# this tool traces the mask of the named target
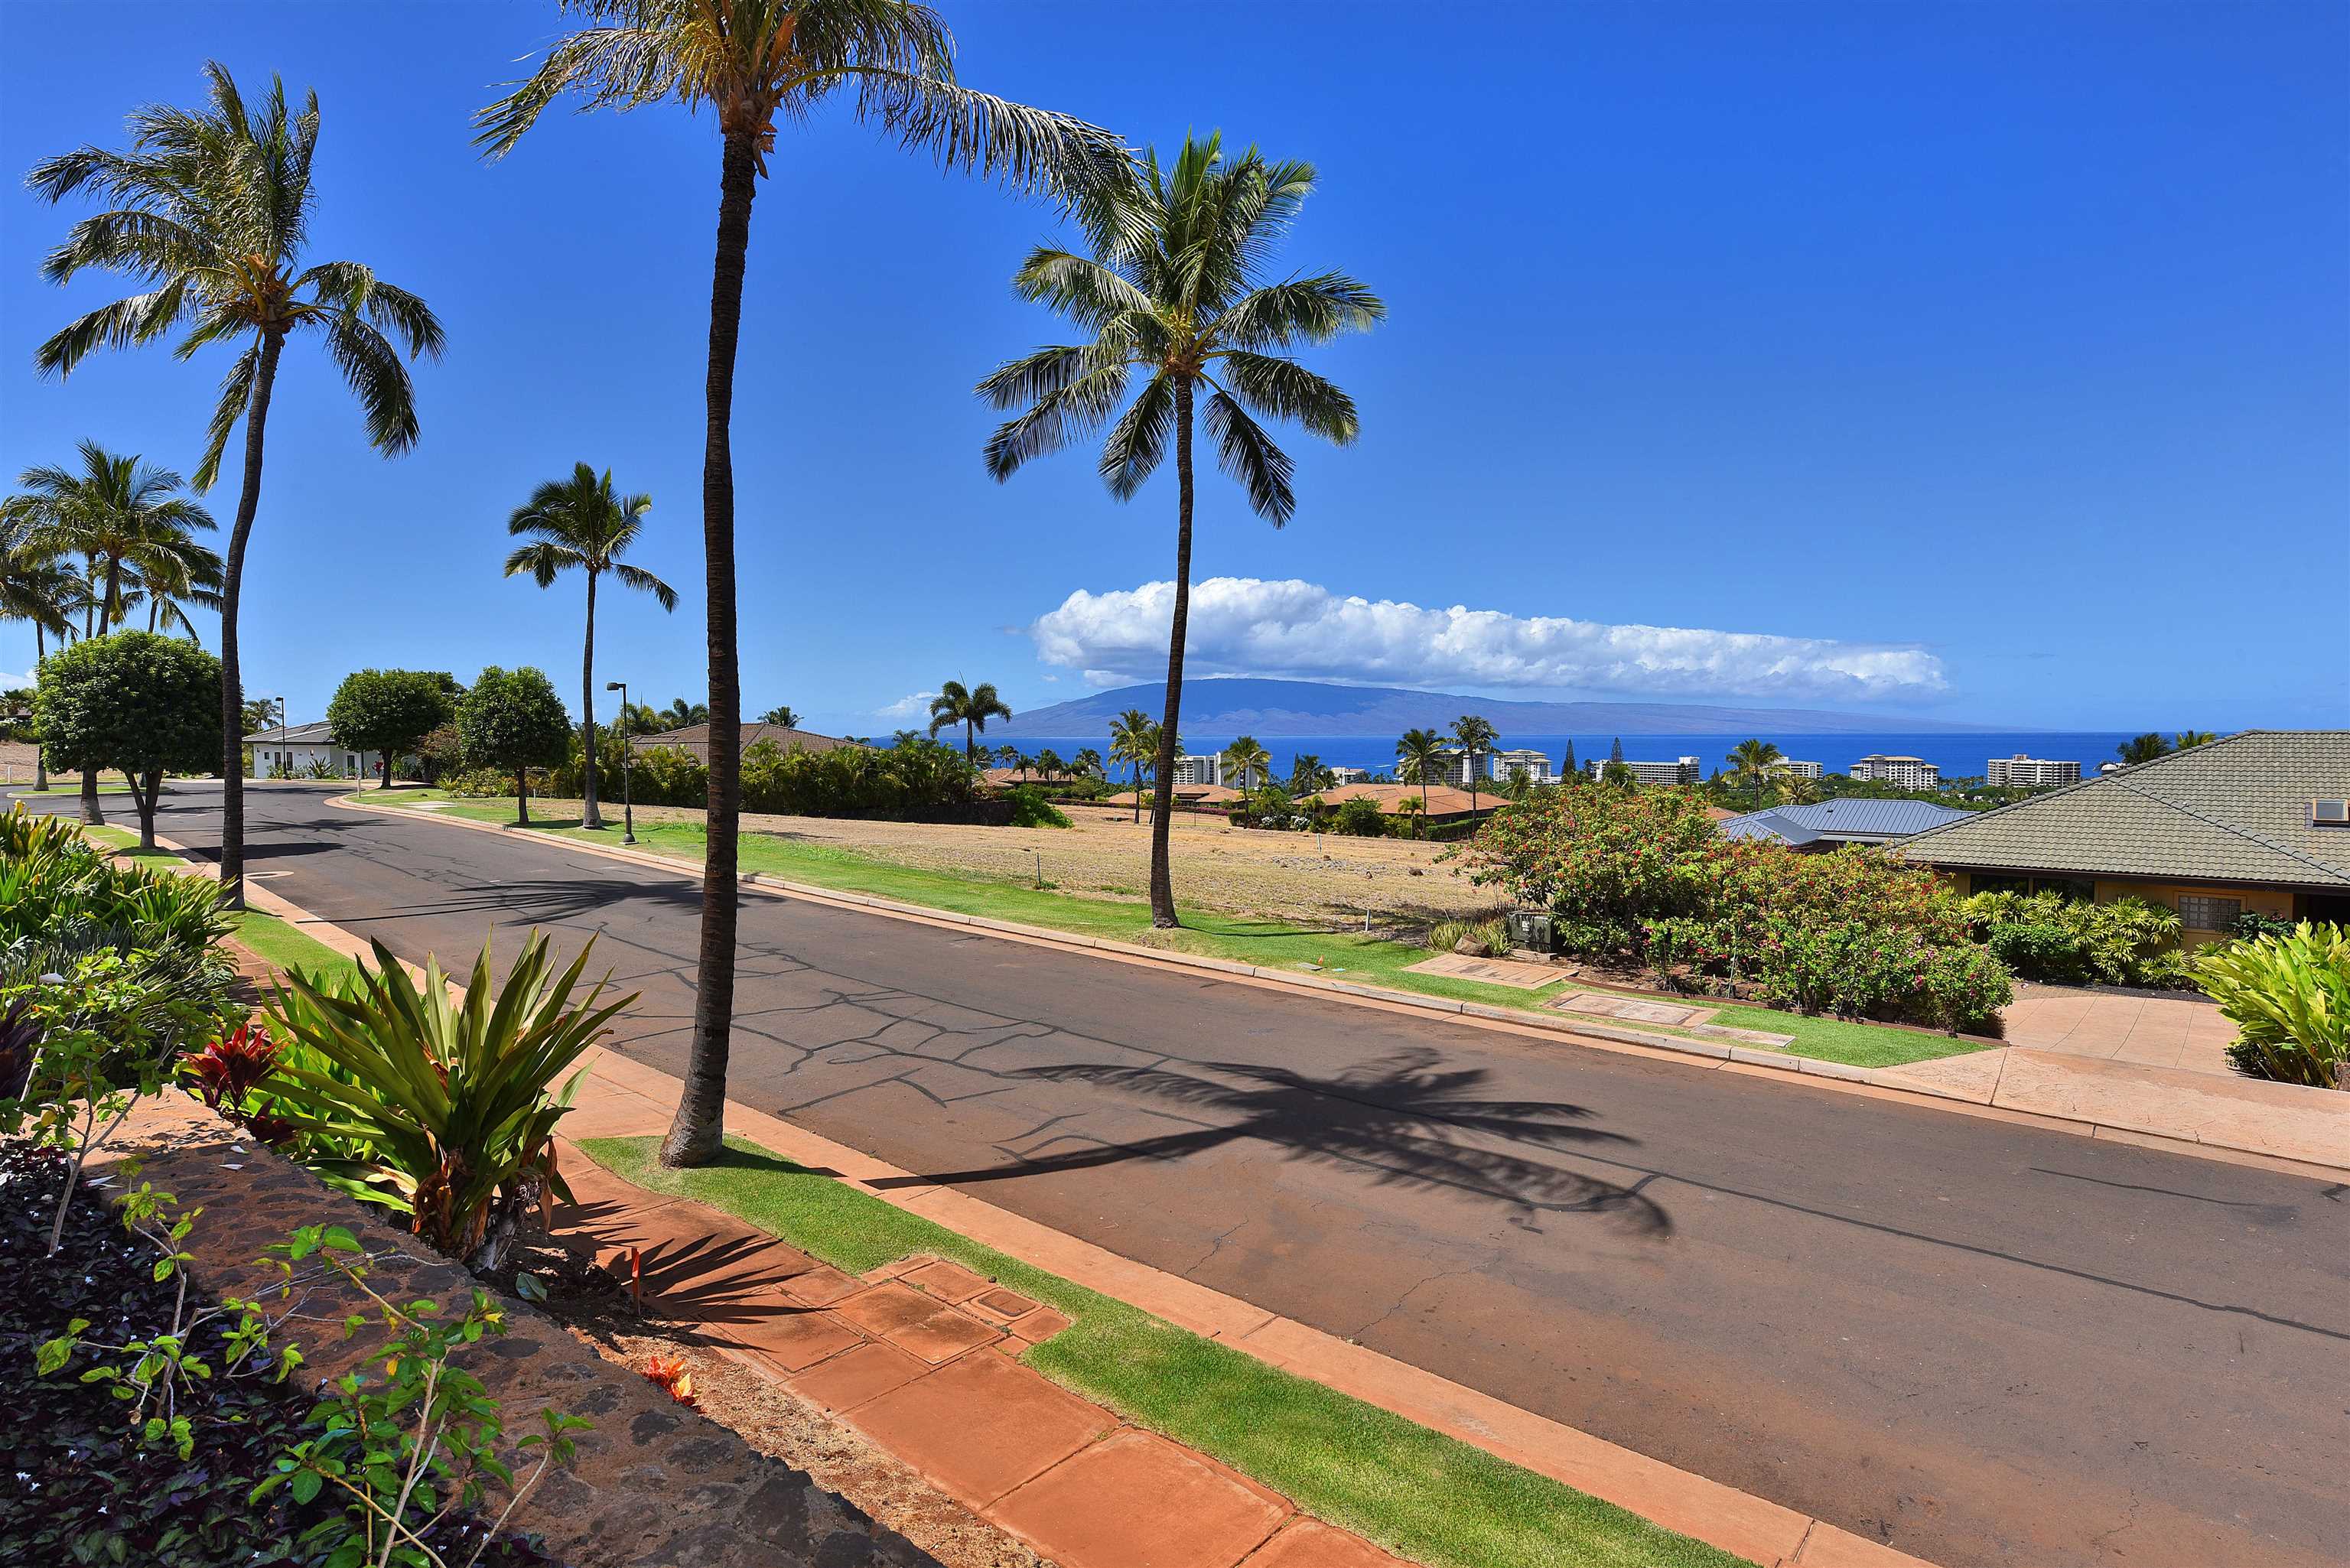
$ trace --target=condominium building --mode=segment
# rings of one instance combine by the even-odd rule
[[[1372,770],[1358,767],[1333,766],[1327,769],[1332,780],[1332,787],[1341,787],[1348,785],[1367,783],[1372,775]]]
[[[1937,790],[1940,784],[1938,765],[1914,756],[1872,753],[1853,763],[1848,775],[1856,781],[1880,781],[1903,788],[1920,790]]]
[[[1176,760],[1174,780],[1175,786],[1211,786],[1221,784],[1221,757],[1214,755],[1180,755]]]
[[[1703,772],[1700,758],[1690,754],[1672,761],[1625,761],[1623,765],[1630,771],[1636,783],[1643,784],[1695,784],[1702,779]],[[1594,758],[1586,763],[1586,774],[1593,780],[1600,780],[1609,763],[1608,759]]]
[[[1823,774],[1823,766],[1819,762],[1787,759],[1783,759],[1776,766],[1778,772],[1790,776],[1818,780]]]
[[[1472,772],[1470,753],[1461,749],[1448,748],[1441,752],[1441,781],[1464,789],[1469,787]],[[1494,763],[1496,753],[1490,752],[1481,752],[1476,754],[1474,770],[1480,783],[1496,777]]]
[[[1517,749],[1492,753],[1492,775],[1502,780],[1519,775],[1531,784],[1546,784],[1555,781],[1551,759],[1544,753],[1529,749]]]
[[[2064,761],[2032,758],[2022,753],[2016,753],[2011,757],[1988,759],[1984,779],[1987,784],[2040,787],[2075,783],[2081,778],[2081,764],[2076,761]]]

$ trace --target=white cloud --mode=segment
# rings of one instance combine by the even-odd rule
[[[939,693],[933,690],[910,694],[889,704],[876,710],[874,716],[889,719],[901,719],[923,717],[928,714],[931,703]]]
[[[1215,577],[1193,585],[1185,659],[1189,673],[1329,680],[1426,687],[1534,688],[1683,698],[1739,697],[1839,701],[1924,697],[1945,690],[1940,660],[1918,647],[1682,628],[1608,623],[1339,596],[1307,581]],[[1040,656],[1046,663],[1080,670],[1097,686],[1157,679],[1163,673],[1173,591],[1172,582],[1153,582],[1131,590],[1076,591],[1029,628]]]
[[[36,684],[36,677],[30,673],[16,674],[0,671],[0,690],[12,690],[31,688]]]

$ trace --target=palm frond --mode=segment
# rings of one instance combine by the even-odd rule
[[[1075,437],[1098,427],[1114,410],[1128,379],[1128,367],[1121,363],[1099,366],[1041,398],[1028,410],[1002,424],[985,445],[988,473],[1002,483],[1030,460],[1061,449]]]
[[[907,148],[932,152],[941,169],[992,177],[1008,188],[1073,204],[1097,191],[1117,188],[1128,179],[1130,155],[1116,135],[1073,116],[1027,106],[958,85],[941,72],[882,64],[856,64],[822,70],[820,76],[849,78],[857,92],[857,111]]]
[[[249,406],[262,351],[258,344],[250,347],[234,362],[221,384],[213,412],[208,426],[205,452],[192,477],[192,488],[200,493],[206,492],[216,480],[228,439]]]
[[[1211,330],[1217,340],[1243,349],[1285,348],[1296,343],[1319,344],[1348,330],[1367,330],[1385,317],[1385,304],[1357,280],[1334,272],[1260,287],[1244,296],[1220,317]]]
[[[520,547],[512,552],[505,562],[504,576],[510,576],[529,574],[542,589],[552,587],[563,570],[586,566],[586,561],[577,551],[552,541],[541,540]]]
[[[674,589],[652,573],[632,565],[620,563],[611,568],[617,579],[629,587],[651,594],[666,611],[674,611],[678,597]]]
[[[35,356],[37,374],[66,379],[83,358],[99,348],[126,348],[149,341],[168,330],[185,312],[189,304],[185,284],[177,280],[150,293],[130,296],[81,316],[39,346]]]
[[[659,26],[607,26],[588,27],[561,39],[532,75],[514,86],[514,90],[474,114],[475,143],[492,161],[506,155],[551,104],[568,92],[581,96],[580,112],[601,107],[628,109],[683,96],[684,70],[671,34]]]
[[[334,317],[325,329],[328,352],[362,407],[369,442],[386,455],[397,455],[412,446],[420,435],[411,379],[397,352],[380,332],[354,316]]]
[[[1295,503],[1292,482],[1294,462],[1231,395],[1219,389],[1207,400],[1202,420],[1218,446],[1219,466],[1229,476],[1243,483],[1253,509],[1280,527],[1294,514]]]
[[[1163,372],[1150,379],[1106,438],[1097,469],[1112,493],[1120,501],[1130,499],[1161,462],[1177,419],[1176,382],[1172,376]]]
[[[1326,379],[1288,358],[1231,350],[1218,358],[1222,384],[1244,405],[1270,418],[1295,420],[1312,433],[1340,446],[1356,440],[1359,428],[1355,406],[1347,394]]]

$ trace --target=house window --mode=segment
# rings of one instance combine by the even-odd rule
[[[2228,930],[2241,913],[2241,900],[2238,898],[2191,895],[2184,895],[2178,898],[2178,910],[2183,927],[2191,929],[2208,931]]]

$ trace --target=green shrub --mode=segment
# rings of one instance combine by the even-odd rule
[[[1480,951],[1487,956],[1506,958],[1513,949],[1507,920],[1499,917],[1477,922],[1469,932]]]
[[[275,1038],[305,1045],[345,1071],[347,1078],[286,1062],[265,1081],[276,1112],[300,1137],[364,1143],[371,1152],[364,1160],[320,1160],[313,1166],[332,1185],[408,1213],[416,1235],[478,1269],[494,1269],[521,1216],[547,1187],[569,1196],[551,1158],[551,1130],[567,1110],[577,1078],[558,1095],[552,1086],[634,996],[598,1007],[608,976],[575,1004],[573,997],[593,942],[559,975],[553,971],[546,938],[535,931],[501,985],[486,943],[473,966],[463,1003],[452,1003],[436,960],[420,988],[380,942],[374,944],[376,967],[360,964],[356,984],[340,995],[294,971],[267,1003]]]
[[[1427,944],[1431,950],[1438,953],[1453,953],[1462,942],[1470,939],[1472,934],[1472,928],[1469,921],[1459,919],[1447,919],[1432,925],[1427,936]]]
[[[1072,826],[1070,819],[1052,804],[1037,785],[1019,785],[1008,792],[1006,797],[1011,808],[1011,826],[1017,827],[1041,827],[1067,828]]]
[[[2149,986],[2178,979],[2178,963],[2167,958],[2176,950],[2180,924],[2175,911],[2130,896],[2103,903],[2066,898],[2053,891],[2032,894],[1993,890],[1974,895],[1962,907],[1970,931],[2022,978],[2052,983]]]
[[[2253,1076],[2320,1087],[2350,1089],[2350,929],[2302,922],[2286,936],[2270,935],[2204,948],[2193,960],[2198,981],[2240,1032],[2229,1053],[2237,1068]]]
[[[2004,966],[1970,938],[1957,899],[1929,870],[1866,848],[1804,856],[1774,842],[1721,839],[1700,800],[1689,793],[1572,783],[1503,808],[1480,830],[1468,854],[1476,881],[1504,886],[1517,904],[1549,909],[1565,951],[1743,983],[1763,1002],[1802,1011],[1915,1023],[1970,1033],[1994,1032],[2012,991]]]
[[[1367,795],[1348,798],[1337,808],[1331,825],[1332,830],[1343,835],[1368,837],[1386,837],[1389,831],[1387,817],[1377,801]]]

